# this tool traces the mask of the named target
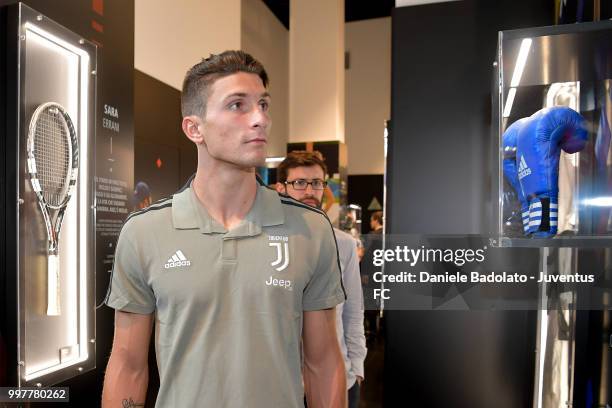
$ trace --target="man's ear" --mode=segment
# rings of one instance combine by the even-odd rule
[[[283,183],[277,182],[275,186],[277,192],[285,194],[286,192],[284,187],[286,186]]]
[[[197,115],[193,115],[183,117],[182,124],[182,129],[186,136],[193,142],[197,145],[204,144],[204,137],[201,131],[202,127],[202,121]]]

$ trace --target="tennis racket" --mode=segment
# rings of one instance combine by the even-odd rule
[[[56,316],[61,314],[60,301],[60,268],[58,246],[60,232],[65,211],[77,181],[79,161],[79,150],[77,136],[72,122],[68,114],[62,106],[53,102],[47,102],[37,107],[30,121],[27,142],[27,164],[31,185],[38,199],[40,209],[45,223],[48,240],[47,267],[48,280],[47,285],[47,315]]]

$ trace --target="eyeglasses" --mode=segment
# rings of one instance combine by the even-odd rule
[[[311,185],[313,190],[323,190],[327,186],[327,182],[323,180],[319,179],[314,179],[311,181],[304,179],[299,179],[291,181],[287,181],[283,184],[287,185],[290,184],[296,190],[306,190],[309,184]]]

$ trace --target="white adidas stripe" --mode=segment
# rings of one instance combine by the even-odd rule
[[[167,269],[178,267],[189,266],[191,265],[191,261],[189,261],[181,250],[177,250],[173,256],[172,254],[172,257],[168,259],[166,264],[163,266]]]
[[[183,254],[181,250],[178,250],[172,257],[167,260],[168,263],[174,262],[185,261],[187,260],[186,256]]]

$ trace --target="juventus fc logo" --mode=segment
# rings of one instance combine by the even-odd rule
[[[269,247],[276,247],[276,259],[270,265],[275,268],[278,272],[282,271],[288,267],[289,263],[289,254],[288,237],[284,236],[269,236]]]

